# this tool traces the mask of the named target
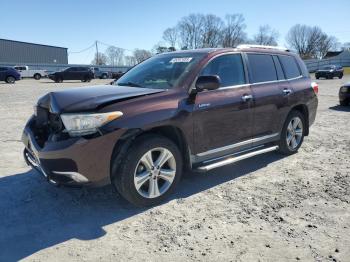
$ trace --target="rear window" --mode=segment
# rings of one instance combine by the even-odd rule
[[[272,81],[276,81],[277,79],[276,71],[273,59],[271,55],[259,54],[247,54],[248,58],[249,64],[250,77],[251,83],[255,83]]]
[[[280,55],[279,58],[283,67],[287,79],[289,79],[299,77],[301,74],[300,70],[295,59],[293,57],[284,55]]]

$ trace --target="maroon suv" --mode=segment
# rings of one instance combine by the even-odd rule
[[[312,84],[307,70],[301,59],[293,53],[276,48],[244,46],[233,49],[204,49],[167,53],[154,56],[130,70],[112,85],[90,87],[51,92],[39,99],[33,115],[25,127],[22,139],[25,145],[24,155],[27,163],[41,172],[51,183],[69,185],[104,185],[111,182],[127,200],[138,206],[154,205],[165,199],[174,189],[180,180],[182,172],[189,169],[205,172],[253,156],[277,150],[285,154],[296,153],[315,119],[317,104],[317,86]]]

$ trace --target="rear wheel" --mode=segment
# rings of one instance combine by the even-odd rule
[[[339,77],[339,79],[342,79],[343,78],[343,74],[340,74]]]
[[[64,80],[60,77],[56,77],[55,80],[56,83],[62,83],[63,81]]]
[[[14,84],[16,79],[12,76],[7,76],[5,81],[7,82],[5,83]]]
[[[298,111],[294,110],[291,111],[286,120],[282,129],[280,141],[278,142],[279,148],[279,152],[283,154],[289,155],[297,152],[301,145],[304,139],[305,121],[304,115]]]
[[[37,72],[34,76],[35,81],[36,80],[40,80],[41,79],[41,75],[38,73]]]
[[[173,191],[181,178],[182,170],[182,160],[180,152],[177,146],[170,140],[162,136],[150,135],[147,135],[137,138],[126,153],[124,159],[122,160],[123,164],[117,163],[117,158],[114,158],[112,165],[112,183],[123,197],[136,206],[150,206],[158,204],[165,200]]]
[[[107,74],[102,74],[101,78],[103,79],[107,79]]]

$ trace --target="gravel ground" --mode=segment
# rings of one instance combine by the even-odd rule
[[[318,116],[298,154],[284,158],[276,153],[265,154],[206,174],[191,174],[183,179],[175,196],[163,205],[148,209],[135,208],[124,201],[111,187],[88,189],[57,188],[47,184],[39,174],[27,167],[22,157],[23,147],[20,140],[22,128],[33,111],[32,107],[38,97],[52,90],[84,85],[79,82],[56,84],[44,79],[39,81],[21,80],[14,85],[0,84],[0,261],[15,261],[21,259],[29,261],[111,261],[181,261],[185,260],[200,261],[350,261],[350,107],[340,107],[338,101],[338,91],[341,84],[350,80],[350,76],[346,76],[341,80],[319,80],[320,90]],[[95,80],[92,83],[101,83],[109,81]]]

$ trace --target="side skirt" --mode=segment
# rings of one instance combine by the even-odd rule
[[[197,167],[194,171],[201,172],[205,172],[227,165],[243,160],[249,158],[266,153],[278,150],[280,148],[277,146],[273,146],[267,147],[261,146],[256,148],[252,150],[240,152],[235,154],[231,155],[215,160],[208,161],[203,163],[203,165]]]

